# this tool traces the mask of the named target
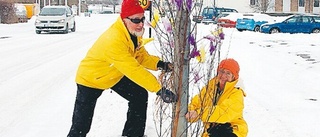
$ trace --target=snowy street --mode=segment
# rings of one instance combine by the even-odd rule
[[[112,24],[119,15],[115,14],[92,14],[92,17],[76,17],[77,30],[68,34],[36,34],[34,26],[35,16],[28,23],[12,24],[0,24],[0,128],[0,137],[65,137],[70,129],[73,109],[76,92],[75,75],[78,65],[96,39]],[[249,130],[248,137],[316,137],[320,135],[320,86],[319,82],[320,76],[320,34],[265,34],[247,31],[241,32],[231,28],[224,29],[225,37],[222,48],[222,58],[228,57],[234,58],[240,63],[240,77],[244,81],[246,95],[245,102],[244,119],[248,122]],[[92,126],[87,137],[115,137],[120,136],[126,119],[127,101],[120,97],[117,93],[106,90],[98,100]],[[145,134],[151,137],[157,136],[153,118],[153,105],[156,95],[149,92],[149,102],[147,126]],[[211,29],[215,28],[215,25],[207,25],[199,24],[198,34],[205,35]],[[155,54],[156,40],[145,46],[150,52]]]

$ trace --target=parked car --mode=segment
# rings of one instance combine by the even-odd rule
[[[231,28],[235,28],[237,19],[243,16],[242,15],[241,13],[230,13],[224,17],[219,18],[217,22],[218,25],[222,27]]]
[[[59,32],[68,33],[70,29],[73,32],[75,32],[76,28],[75,16],[72,11],[70,7],[66,6],[46,6],[41,9],[41,10],[35,21],[35,23],[36,33],[39,34],[43,31],[46,32]]]
[[[231,12],[225,12],[221,13],[217,16],[213,22],[215,24],[217,24],[219,18],[228,16],[230,13]]]
[[[260,29],[261,29],[261,32],[266,33],[271,33],[269,34],[276,33],[320,33],[320,16],[318,15],[292,15],[283,21],[275,23],[267,23],[262,25]]]
[[[91,11],[87,10],[84,12],[84,16],[87,17],[91,17],[91,15],[92,11],[90,10]]]
[[[199,23],[203,22],[204,23],[208,24],[209,23],[213,23],[216,17],[220,14],[226,12],[237,12],[235,13],[239,12],[235,9],[230,8],[216,7],[205,7],[202,11],[202,12],[200,16],[193,16],[193,21]]]
[[[271,23],[275,22],[275,19],[274,19],[270,16],[266,14],[254,13],[246,13],[242,15],[242,17],[237,19],[236,24],[236,29],[239,31],[248,30],[252,31],[259,32],[260,30],[261,25],[267,23]]]
[[[102,11],[98,14],[113,14],[113,12],[111,11]]]

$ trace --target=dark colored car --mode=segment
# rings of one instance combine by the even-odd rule
[[[102,11],[98,14],[113,14],[113,12],[111,11]]]
[[[203,22],[205,23],[209,23],[207,22],[211,23],[211,22],[213,23],[216,17],[220,14],[224,12],[235,12],[237,13],[238,11],[234,9],[230,8],[216,7],[205,7],[202,11],[202,12],[201,16],[193,16],[193,21],[199,23]]]
[[[320,33],[320,16],[318,15],[291,15],[293,16],[289,16],[288,18],[281,22],[275,23],[267,23],[262,25],[260,29],[262,33],[270,33],[268,34],[277,33]]]

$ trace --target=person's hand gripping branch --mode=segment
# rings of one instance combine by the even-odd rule
[[[170,103],[177,102],[178,98],[177,95],[176,95],[171,91],[163,87],[163,88],[160,89],[156,94],[156,95],[160,96],[165,103]]]
[[[163,70],[165,72],[171,72],[173,69],[173,64],[169,62],[164,62],[160,60],[157,64],[157,66],[159,70]]]

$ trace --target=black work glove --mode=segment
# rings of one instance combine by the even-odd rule
[[[173,65],[169,62],[164,62],[160,60],[159,61],[157,64],[157,68],[161,70],[164,70],[166,72],[171,72],[173,67]]]
[[[224,124],[220,123],[216,123],[214,126],[210,125],[210,126],[207,130],[208,134],[209,132],[209,137],[237,137],[233,132],[233,128],[232,128],[230,123],[226,123]]]
[[[165,103],[168,103],[177,102],[177,96],[171,91],[165,88],[161,88],[156,94],[157,95],[159,95]]]

